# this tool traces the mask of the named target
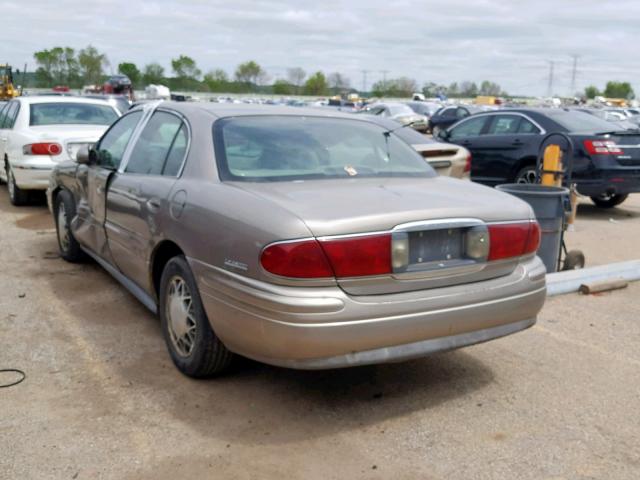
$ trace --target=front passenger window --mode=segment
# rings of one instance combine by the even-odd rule
[[[450,134],[450,139],[454,139],[479,136],[481,133],[487,119],[487,117],[479,117],[470,119],[460,123],[456,126],[451,129]]]
[[[136,111],[124,116],[116,122],[104,136],[96,148],[97,156],[97,164],[102,167],[108,169],[117,170],[121,162],[125,150],[131,136],[142,116],[142,111]]]

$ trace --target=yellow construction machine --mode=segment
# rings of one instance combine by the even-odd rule
[[[15,87],[13,81],[13,71],[11,66],[7,64],[0,64],[0,101],[6,101],[11,99],[20,95],[20,93]]]

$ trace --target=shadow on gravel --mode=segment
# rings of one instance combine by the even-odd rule
[[[624,203],[619,206],[609,209],[596,207],[594,204],[588,203],[579,203],[577,214],[578,221],[582,218],[587,219],[602,220],[609,221],[609,219],[617,220],[621,221],[636,218],[640,218],[640,211],[636,208],[626,208]]]
[[[413,412],[428,410],[482,388],[493,380],[493,372],[473,356],[463,351],[455,351],[405,363],[378,365],[326,371],[299,371],[274,367],[239,358],[233,369],[225,377],[203,380],[188,379],[177,372],[165,352],[154,352],[121,370],[121,374],[134,384],[155,392],[163,410],[204,437],[212,437],[230,444],[254,445],[295,443],[310,438],[329,436],[346,431],[372,428],[389,419],[404,416]]]

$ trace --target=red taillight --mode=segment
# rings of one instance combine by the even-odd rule
[[[276,275],[295,278],[316,278],[333,277],[334,274],[322,249],[317,241],[314,239],[291,242],[271,244],[264,249],[261,256],[261,263],[264,269]]]
[[[464,169],[464,173],[468,173],[472,170],[471,169],[472,153],[471,155],[470,151],[467,155]]]
[[[264,269],[276,275],[295,278],[357,277],[362,276],[387,274],[391,273],[391,234],[380,234],[348,237],[329,238],[318,240],[307,240],[273,244],[266,247],[262,252],[261,263]]]
[[[489,261],[515,257],[533,253],[537,251],[540,243],[540,228],[538,222],[527,222],[489,225],[488,227],[490,238],[490,246],[488,258]]]
[[[585,148],[589,154],[599,154],[603,155],[616,154],[622,154],[623,150],[613,141],[605,140],[585,140],[584,143]]]
[[[350,237],[322,240],[320,243],[330,262],[337,277],[350,277],[387,274],[391,273],[391,234],[386,234]]]
[[[23,154],[28,155],[47,155],[54,156],[59,155],[62,151],[62,146],[57,143],[35,143],[23,146]]]

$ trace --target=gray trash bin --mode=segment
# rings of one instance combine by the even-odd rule
[[[541,228],[541,242],[537,254],[543,261],[549,273],[557,271],[565,213],[569,202],[569,189],[563,187],[547,186],[535,184],[502,184],[495,188],[501,191],[511,194],[525,201],[531,205]]]

